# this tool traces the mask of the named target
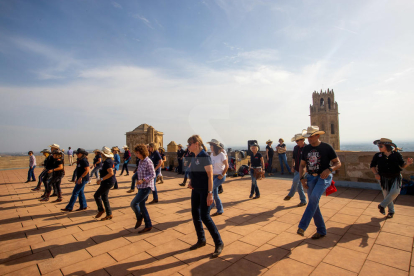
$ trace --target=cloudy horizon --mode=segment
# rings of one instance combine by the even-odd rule
[[[338,103],[340,136],[341,143],[371,142],[382,137],[388,137],[397,142],[412,142],[411,113],[414,96],[412,89],[414,50],[414,37],[412,33],[414,5],[413,1],[268,1],[264,0],[158,1],[46,1],[0,1],[0,94],[2,101],[0,112],[0,152],[40,150],[53,143],[90,149],[125,144],[125,133],[145,123],[164,133],[164,147],[172,140],[184,144],[191,134],[200,134],[205,141],[216,138],[228,146],[244,146],[247,140],[254,139],[263,144],[269,138],[275,141],[281,137],[287,140],[310,124],[309,109],[313,91],[333,89]]]

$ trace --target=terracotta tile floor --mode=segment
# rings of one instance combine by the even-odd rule
[[[379,191],[341,188],[331,196],[321,198],[320,204],[326,223],[328,236],[321,240],[311,240],[310,237],[316,230],[312,221],[303,238],[295,233],[305,207],[295,207],[300,202],[297,195],[289,201],[283,201],[292,183],[288,178],[269,178],[259,181],[261,199],[249,199],[250,178],[228,178],[224,185],[224,193],[220,195],[224,206],[225,214],[213,218],[220,231],[225,247],[221,257],[214,260],[209,258],[214,249],[214,243],[207,231],[207,247],[194,251],[188,251],[189,246],[196,242],[196,236],[191,216],[190,201],[190,190],[179,186],[183,178],[173,173],[163,172],[165,184],[157,184],[160,203],[148,206],[154,229],[140,236],[134,228],[136,220],[129,206],[134,194],[126,193],[130,186],[131,176],[118,176],[120,189],[110,191],[109,196],[114,218],[108,221],[101,221],[93,218],[97,210],[93,195],[97,187],[94,179],[85,188],[88,210],[79,212],[63,213],[59,210],[65,207],[70,197],[74,184],[69,182],[74,167],[66,167],[66,176],[62,181],[63,203],[43,202],[37,201],[42,192],[32,192],[35,182],[24,183],[27,176],[27,170],[12,170],[0,171],[0,275],[156,275],[297,275],[414,275],[413,239],[414,235],[414,196],[400,196],[395,203],[397,213],[393,219],[386,220],[378,211],[376,206],[382,197]],[[37,176],[41,169],[36,169]]]

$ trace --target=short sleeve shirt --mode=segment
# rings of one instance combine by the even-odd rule
[[[206,171],[205,170],[205,166],[212,165],[211,159],[209,155],[203,150],[198,154],[198,155],[191,160],[191,167],[190,174],[191,184],[194,189],[203,190],[208,190],[208,176]]]
[[[156,167],[161,159],[161,157],[158,151],[154,151],[154,153],[153,151],[149,157],[153,163],[154,164],[154,168]],[[156,173],[159,173],[161,169],[162,168],[158,168],[158,170],[156,170]]]
[[[272,147],[268,145],[266,146],[266,150],[268,150],[268,154],[269,158],[272,158],[274,154],[274,151]]]
[[[108,173],[107,169],[113,169],[114,167],[114,159],[113,161],[110,157],[103,162],[103,166],[101,171],[100,169],[100,178],[101,178],[105,177]],[[100,184],[104,184],[108,185],[116,183],[115,182],[115,177],[114,175],[110,178],[105,180]]]
[[[76,172],[77,178],[80,178],[84,172],[87,170],[84,168],[89,167],[89,163],[87,158],[82,158],[82,160],[81,158],[77,164],[77,167]],[[81,180],[85,181],[89,181],[89,173],[87,173],[85,177]]]
[[[262,155],[260,152],[257,152],[254,156],[252,152],[250,156],[251,158],[251,167],[261,167],[262,165],[261,161]]]
[[[388,156],[387,156],[383,153],[380,152],[375,154],[371,162],[370,167],[378,167],[378,172],[381,176],[388,177],[390,178],[399,176],[402,169],[401,167],[404,165],[404,161],[402,156],[401,153],[397,152],[393,152]]]
[[[305,146],[302,152],[302,160],[306,161],[307,165],[307,172],[310,174],[321,174],[325,170],[330,167],[331,160],[337,158],[337,155],[332,146],[326,143],[322,142],[316,147],[312,147],[314,146],[310,145]]]
[[[225,167],[224,161],[228,159],[227,158],[226,155],[222,152],[221,151],[218,155],[214,156],[213,152],[210,157],[212,162],[213,170],[213,174],[215,175],[220,174],[224,171]]]

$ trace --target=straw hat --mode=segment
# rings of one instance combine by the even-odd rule
[[[118,151],[119,153],[120,149],[116,146],[115,146],[110,149],[113,151]]]
[[[125,149],[129,149],[130,148],[126,145],[121,148]]]
[[[177,147],[182,147],[180,148],[184,147],[180,144],[178,144]]]
[[[213,139],[209,142],[206,143],[211,144],[213,144],[220,148],[224,148],[220,145],[222,144],[218,141],[219,140]]]
[[[98,149],[96,149],[92,152],[96,153],[96,152],[100,153],[102,152]]]
[[[391,141],[393,140],[386,138],[382,138],[378,140],[376,140],[372,143],[375,145],[381,144],[390,145],[394,147],[395,148],[397,148],[396,144]]]
[[[56,148],[60,149],[60,146],[56,144],[53,144],[48,147],[54,148]]]
[[[266,141],[266,144],[273,143],[273,141],[269,139],[270,140]]]
[[[306,138],[310,137],[314,135],[321,135],[325,134],[325,131],[321,131],[318,126],[310,126],[305,130],[303,130],[302,135],[302,136]]]
[[[101,151],[101,152],[104,156],[109,158],[113,158],[114,156],[109,148],[104,146]]]
[[[51,151],[49,149],[45,149],[39,152],[42,153],[49,153],[50,155]]]
[[[297,133],[299,134],[295,134],[295,135],[291,140],[291,142],[294,142],[298,140],[305,139],[305,137],[303,137],[302,133]]]

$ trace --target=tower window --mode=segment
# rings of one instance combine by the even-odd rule
[[[334,124],[331,124],[331,134],[335,134],[335,131]]]
[[[320,106],[323,107],[324,105],[324,101],[323,97],[320,101]]]
[[[331,101],[329,97],[328,100],[328,109],[331,109]]]

